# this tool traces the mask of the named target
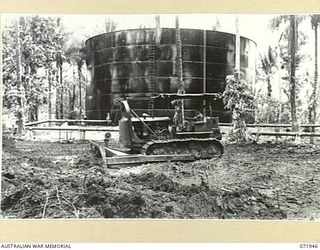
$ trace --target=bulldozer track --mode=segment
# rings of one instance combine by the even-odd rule
[[[161,155],[165,154],[169,155],[188,154],[192,155],[196,159],[208,159],[216,157],[220,157],[223,153],[223,146],[220,141],[214,138],[188,138],[186,139],[175,139],[155,141],[151,141],[146,143],[142,148],[142,154],[149,155]]]

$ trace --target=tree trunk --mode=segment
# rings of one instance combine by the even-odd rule
[[[296,54],[297,34],[297,27],[295,15],[291,15],[290,18],[290,32],[291,36],[290,45],[290,55],[291,59],[290,64],[290,97],[291,113],[292,131],[297,132],[298,130],[298,126],[296,110],[296,84],[295,79],[296,61],[296,57],[295,59]]]
[[[270,108],[270,104],[271,90],[270,75],[268,75],[267,78],[267,87],[268,85],[267,92],[267,108],[266,113],[267,113],[266,117],[267,115],[266,119],[266,123],[269,124]]]
[[[233,109],[232,114],[232,120],[233,126],[231,130],[231,139],[234,140],[235,140],[240,143],[245,143],[254,141],[252,136],[247,129],[245,119],[245,114],[238,109]]]
[[[33,104],[30,108],[29,106],[28,115],[28,121],[33,122],[37,121],[38,119],[38,104]],[[35,100],[36,103],[39,101]]]
[[[35,121],[38,121],[39,109],[39,101],[37,97],[36,102],[36,103],[34,111],[34,115]]]
[[[313,117],[313,122],[315,125],[317,118],[317,95],[316,97],[318,82],[318,34],[317,30],[318,28],[318,24],[316,24],[315,29],[315,64],[314,81],[314,105],[313,110],[314,108]]]
[[[278,76],[279,92],[279,110],[278,123],[281,124],[282,114],[282,93],[281,95],[282,91],[281,80],[279,69],[278,71]],[[280,68],[279,66],[278,69]]]
[[[79,89],[79,117],[82,118],[82,91],[81,76],[81,69],[82,63],[83,62],[79,63],[77,68],[78,72]]]
[[[52,88],[51,83],[52,85],[51,78],[51,73],[49,69],[47,70],[48,76],[48,85],[49,89],[48,98],[48,119],[50,119],[51,121],[52,117],[52,109],[51,94],[52,94],[51,91],[51,86]]]
[[[74,68],[73,68],[72,85],[72,91],[70,90],[68,91],[69,95],[69,117],[71,116],[73,109],[74,111],[75,105],[75,89],[76,83],[75,85],[76,80],[75,76],[75,72]]]
[[[314,26],[315,44],[314,64],[314,79],[313,86],[312,99],[311,97],[312,102],[310,112],[310,116],[312,124],[314,124],[316,123],[317,115],[316,111],[317,107],[317,94],[318,74],[318,36],[317,31],[318,27],[318,23],[316,22]],[[314,138],[315,137],[311,136],[310,141],[310,143],[314,144]],[[312,126],[312,132],[316,131],[315,130],[314,126],[313,128]]]
[[[59,79],[59,74],[57,70],[56,75],[56,103],[55,107],[56,105],[56,111],[55,109],[56,113],[56,119],[59,119],[60,117],[59,113],[61,112],[59,112],[60,108],[59,110],[60,98],[59,99],[60,95]]]
[[[176,16],[175,21],[176,45],[177,50],[178,68],[178,89],[177,93],[180,94],[185,94],[185,87],[183,79],[182,51],[182,47],[180,29],[179,18],[180,17]],[[174,122],[177,127],[178,131],[180,131],[184,129],[185,123],[184,104],[184,100],[182,98],[181,100],[177,100],[175,103],[175,111]]]
[[[72,87],[72,93],[71,91],[69,92],[70,96],[69,101],[69,112],[70,114],[73,110],[74,112],[75,104],[76,90],[76,86],[74,83]]]
[[[16,122],[17,128],[17,134],[19,137],[22,133],[23,127],[23,104],[22,95],[19,95],[21,92],[22,79],[21,78],[21,63],[20,38],[19,19],[18,17],[16,20],[15,34],[16,36],[16,59],[17,87],[17,92],[18,90],[17,97],[18,109],[16,113],[16,118],[17,118]]]
[[[62,78],[63,77],[62,72],[62,63],[59,68],[60,76],[60,89],[61,87],[60,92],[60,119],[63,119],[64,117],[64,102],[63,104],[64,96],[64,90]]]

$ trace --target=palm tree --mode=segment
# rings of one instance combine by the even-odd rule
[[[69,64],[74,65],[77,67],[78,80],[79,98],[79,107],[80,117],[82,114],[82,67],[84,63],[85,57],[85,48],[84,48],[82,43],[73,42],[70,46],[65,52],[66,57]],[[75,84],[73,84],[72,95],[70,106],[71,110],[75,109],[74,108],[75,100]]]
[[[267,89],[268,97],[271,97],[272,88],[271,83],[271,77],[273,73],[273,68],[276,67],[276,54],[274,50],[269,46],[267,55],[260,56],[262,57],[260,59],[261,63],[261,67],[263,71],[266,76],[267,85]]]
[[[108,19],[105,20],[105,32],[112,32],[116,30],[117,24],[117,23],[108,18]]]
[[[270,25],[271,29],[275,30],[280,28],[281,25],[285,25],[285,30],[281,36],[284,34],[288,35],[287,51],[286,55],[282,54],[283,60],[288,63],[287,69],[290,74],[290,99],[291,113],[292,131],[298,131],[298,126],[296,108],[296,70],[298,63],[299,65],[300,59],[297,54],[298,44],[298,35],[297,31],[298,23],[302,21],[303,17],[292,15],[282,15],[276,17],[271,20]]]
[[[309,110],[309,122],[315,124],[317,116],[316,112],[317,106],[317,95],[318,75],[318,27],[320,23],[320,15],[318,14],[314,14],[316,15],[311,15],[311,24],[313,31],[314,29],[315,42],[314,61],[314,75],[313,90],[311,98],[311,104]],[[314,141],[312,136],[311,139],[311,143],[315,142]],[[314,131],[314,127],[313,126],[312,131]]]
[[[264,55],[260,57],[261,64],[261,68],[263,71],[266,77],[267,85],[267,103],[269,106],[269,99],[271,98],[272,88],[271,81],[271,77],[273,74],[274,73],[273,68],[277,66],[276,58],[276,54],[274,50],[269,46],[267,55]],[[269,109],[268,107],[267,114],[267,123],[269,123]]]
[[[314,30],[315,42],[314,61],[314,78],[313,87],[312,98],[311,111],[312,115],[311,120],[310,122],[315,123],[316,121],[316,112],[317,100],[316,96],[317,92],[318,76],[318,32],[318,27],[320,23],[320,15],[318,14],[314,14],[316,15],[311,15],[311,21],[312,29]]]
[[[20,36],[19,18],[16,18],[15,28],[16,44],[16,56],[15,54],[16,65],[17,85],[16,83],[17,89],[19,92],[22,84],[21,73],[21,61]],[[24,107],[23,108],[22,98],[18,96],[17,99],[17,103],[18,105],[16,114],[17,120],[16,122],[17,126],[17,132],[18,136],[20,136],[22,132],[23,126],[23,111],[22,111]]]
[[[297,37],[297,24],[295,15],[290,15],[290,67],[290,97],[291,111],[292,127],[292,131],[298,131],[298,126],[296,108],[296,71],[297,63],[296,65]]]

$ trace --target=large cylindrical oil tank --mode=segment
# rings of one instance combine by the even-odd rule
[[[116,31],[102,34],[92,37],[86,41],[87,82],[86,91],[86,113],[87,119],[106,119],[109,115],[113,121],[120,119],[118,107],[113,103],[116,98],[127,98],[131,107],[140,115],[149,111],[150,107],[150,96],[162,93],[176,93],[179,72],[177,63],[176,28],[163,28],[159,31],[155,29],[140,29]],[[225,87],[225,77],[233,72],[235,65],[235,34],[214,31],[193,29],[180,29],[182,48],[182,61],[183,77],[186,93],[208,93],[223,92]],[[245,78],[249,84],[253,84],[255,80],[255,54],[256,44],[251,40],[241,36],[240,49],[241,72],[244,72]],[[212,114],[218,116],[222,122],[230,121],[228,111],[224,110],[222,100],[206,102],[206,110],[211,109]],[[161,100],[153,101],[154,115],[159,116],[172,115],[174,108],[169,101]],[[203,100],[185,100],[185,107],[186,115],[192,116],[193,110],[203,110]]]

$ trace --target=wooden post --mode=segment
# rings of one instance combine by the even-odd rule
[[[279,129],[280,128],[274,127],[274,131],[275,133],[280,132]],[[278,143],[278,139],[279,139],[278,135],[276,133],[276,143]]]
[[[85,137],[85,132],[87,131],[84,130],[79,130],[79,137],[80,141],[84,141],[86,136]]]
[[[260,127],[258,124],[258,127],[256,136],[256,140],[258,143],[259,139],[260,131]]]

